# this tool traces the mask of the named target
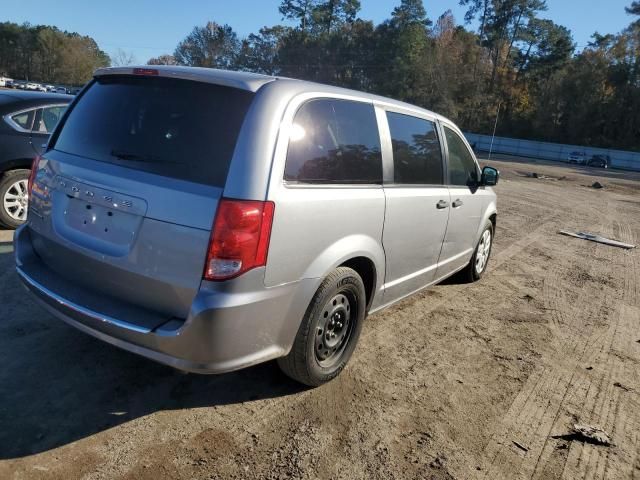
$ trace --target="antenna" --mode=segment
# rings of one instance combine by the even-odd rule
[[[498,121],[501,105],[502,102],[499,102],[497,111],[496,116],[491,143],[489,153],[488,160],[491,160],[492,151],[496,132]]]

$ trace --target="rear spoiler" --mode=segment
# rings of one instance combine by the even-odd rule
[[[239,72],[215,69],[196,67],[170,66],[165,65],[151,66],[140,66],[114,67],[96,69],[94,73],[94,78],[97,78],[110,75],[132,75],[175,78],[214,84],[255,92],[265,84],[275,80],[278,78],[269,76],[245,72]]]

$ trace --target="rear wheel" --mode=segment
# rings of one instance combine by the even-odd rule
[[[9,228],[16,228],[26,221],[28,206],[28,193],[27,188],[30,171],[26,169],[18,169],[6,172],[0,179],[0,224]]]
[[[354,351],[365,318],[366,298],[364,285],[360,276],[354,270],[340,266],[323,281],[310,304],[304,317],[289,354],[285,357],[278,359],[279,366],[286,375],[297,381],[310,386],[318,386],[327,382],[336,377],[343,369]]]

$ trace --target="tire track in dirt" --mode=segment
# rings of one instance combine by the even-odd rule
[[[569,451],[562,477],[568,479],[583,478],[590,479],[631,478],[634,470],[634,461],[638,454],[637,433],[640,426],[637,419],[638,399],[638,385],[623,385],[615,380],[621,377],[628,378],[627,374],[640,363],[640,358],[633,359],[621,358],[616,352],[620,350],[631,353],[633,347],[629,339],[637,329],[640,312],[637,308],[622,304],[618,310],[618,321],[611,325],[607,333],[607,343],[598,352],[596,360],[604,363],[607,367],[592,379],[584,373],[584,380],[590,383],[590,387],[583,402],[589,413],[579,420],[584,423],[599,425],[611,434],[615,446],[608,448],[574,442],[570,444]]]
[[[572,266],[555,264],[545,279],[543,290],[547,309],[551,312],[552,326],[562,343],[560,351],[567,353],[570,358],[577,358],[577,363],[564,366],[546,365],[528,379],[527,384],[516,398],[506,415],[501,426],[487,446],[485,454],[488,464],[484,471],[484,478],[511,478],[512,474],[519,478],[533,478],[541,466],[545,465],[553,452],[549,447],[548,437],[562,415],[562,408],[581,387],[574,383],[579,380],[579,368],[590,350],[603,341],[603,336],[597,328],[589,335],[580,337],[579,333],[590,321],[606,316],[612,306],[602,289],[596,303],[587,289],[579,289],[576,298],[570,303],[566,301],[566,283],[559,280],[561,273]],[[582,273],[585,278],[593,278],[589,271]],[[597,245],[583,248],[597,251]],[[592,306],[585,309],[583,305]]]

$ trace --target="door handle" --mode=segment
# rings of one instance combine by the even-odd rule
[[[459,199],[456,199],[452,204],[453,208],[457,208],[463,205],[463,201]]]
[[[442,200],[440,200],[436,205],[437,209],[444,209],[448,207],[449,206],[449,202]]]

